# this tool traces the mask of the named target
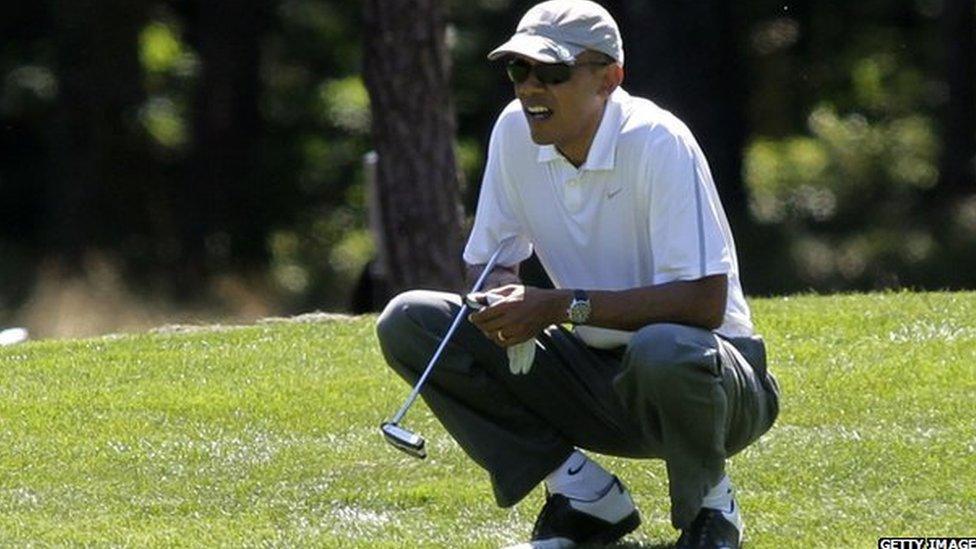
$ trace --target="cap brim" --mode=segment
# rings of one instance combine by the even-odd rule
[[[539,62],[548,63],[572,63],[575,59],[586,48],[565,44],[560,44],[544,36],[517,33],[508,41],[490,52],[487,56],[489,60],[495,60],[508,55],[521,55]]]

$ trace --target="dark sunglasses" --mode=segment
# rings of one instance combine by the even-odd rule
[[[573,65],[562,63],[542,63],[533,65],[522,59],[513,59],[507,63],[506,70],[511,81],[517,84],[525,82],[533,72],[542,85],[555,85],[570,81],[573,69],[583,66],[605,66],[611,64],[607,62],[579,62]]]

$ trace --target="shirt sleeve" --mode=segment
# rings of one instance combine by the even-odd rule
[[[727,274],[733,270],[733,260],[731,248],[723,230],[724,214],[707,165],[701,152],[690,135],[670,134],[653,145],[649,160],[650,198],[650,212],[649,229],[654,267],[653,282],[659,284],[680,280],[693,280],[716,274]]]
[[[532,252],[532,246],[525,233],[523,224],[517,216],[511,190],[516,182],[512,180],[505,166],[505,115],[504,112],[494,126],[489,142],[487,163],[483,177],[474,223],[462,257],[467,264],[474,265],[487,263],[499,244],[509,238],[515,237],[502,252],[498,261],[498,265],[513,266],[528,258]]]

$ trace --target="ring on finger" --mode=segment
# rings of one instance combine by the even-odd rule
[[[498,340],[502,342],[505,342],[507,339],[503,334],[501,330],[498,330],[496,334]]]

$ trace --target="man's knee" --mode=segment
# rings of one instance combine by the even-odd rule
[[[645,326],[636,333],[629,344],[625,356],[625,363],[633,376],[637,377],[640,382],[653,384],[659,387],[667,387],[667,383],[677,376],[684,376],[702,369],[716,375],[718,355],[714,336],[707,330],[684,325],[663,323]]]
[[[667,452],[662,437],[665,430],[674,430],[676,426],[698,423],[698,414],[713,410],[709,405],[717,395],[715,389],[719,380],[714,336],[708,330],[675,324],[653,324],[636,331],[629,344],[623,359],[623,369],[614,381],[614,388],[626,408],[634,414],[647,441],[649,452],[660,455]]]
[[[386,306],[377,319],[376,329],[377,337],[382,348],[389,349],[397,342],[409,337],[411,332],[424,324],[424,318],[429,315],[436,314],[443,307],[438,304],[443,302],[443,297],[438,297],[439,293],[423,290],[411,290],[402,293],[393,298]]]
[[[408,291],[400,294],[391,299],[384,308],[377,320],[376,327],[377,337],[382,344],[395,339],[397,332],[401,331],[404,322],[410,322],[407,313],[411,306],[410,304],[413,299],[411,295],[412,291]]]

